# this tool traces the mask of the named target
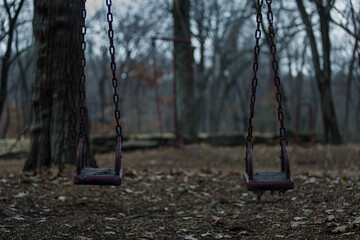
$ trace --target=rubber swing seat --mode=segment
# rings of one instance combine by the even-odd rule
[[[253,160],[252,158],[253,144],[250,140],[247,144],[247,149],[245,158],[246,166],[246,170],[243,176],[248,191],[264,191],[268,190],[273,191],[284,191],[289,190],[294,188],[294,181],[290,173],[290,169],[289,158],[287,148],[287,141],[281,141],[281,171],[277,172],[253,172]]]
[[[294,182],[292,178],[290,177],[288,178],[285,172],[258,172],[253,175],[253,179],[249,179],[248,173],[244,173],[244,180],[249,191],[264,191],[269,190],[273,191],[282,190],[289,190],[294,188]]]
[[[74,177],[74,183],[82,185],[121,185],[123,174],[121,167],[121,140],[120,138],[117,140],[115,162],[115,168],[84,168],[84,143],[85,141],[82,137],[79,142],[77,153],[77,165],[76,174]]]
[[[76,174],[74,178],[74,182],[75,184],[96,185],[121,185],[122,177],[122,172],[121,170],[119,175],[116,175],[115,170],[110,168],[82,168],[80,174]]]

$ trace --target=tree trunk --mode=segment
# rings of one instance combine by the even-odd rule
[[[76,152],[78,141],[78,119],[79,99],[78,95],[80,83],[80,31],[81,1],[61,0],[55,0],[51,1],[43,0],[34,0],[34,13],[33,28],[35,40],[36,61],[35,64],[35,78],[32,86],[31,113],[32,121],[30,129],[31,135],[30,153],[23,170],[36,170],[45,167],[49,167],[52,163],[57,164],[61,167],[66,163],[75,164]],[[87,161],[94,165],[92,154],[88,154]]]
[[[344,114],[345,114],[343,125],[343,137],[345,142],[348,142],[349,119],[350,111],[349,112],[351,97],[351,88],[353,76],[353,72],[356,59],[357,45],[357,39],[355,39],[355,44],[353,49],[352,56],[349,67],[349,71],[347,81],[346,87],[345,102],[345,110]]]
[[[178,122],[179,129],[186,141],[195,141],[197,137],[197,128],[196,111],[193,69],[193,49],[191,44],[175,43],[176,59],[175,58],[177,71],[175,72],[177,80],[177,105],[178,113],[176,121]],[[190,39],[190,0],[174,0],[173,19],[174,17],[174,34],[176,38],[181,38]]]
[[[203,0],[195,0],[195,5],[197,6],[195,15],[195,19],[196,25],[198,32],[198,40],[200,45],[199,49],[199,53],[200,57],[199,63],[197,66],[196,89],[197,95],[198,131],[201,132],[206,132],[206,114],[207,110],[206,93],[208,81],[208,77],[205,74],[205,48],[206,32],[204,28],[205,14],[205,6]]]
[[[331,60],[330,56],[331,52],[331,47],[329,34],[330,12],[330,1],[328,0],[323,7],[323,1],[315,2],[318,12],[320,22],[321,40],[323,51],[322,57],[323,67],[320,63],[320,54],[318,53],[318,49],[310,18],[306,11],[302,0],[296,0],[303,21],[306,27],[307,34],[309,39],[312,53],[312,58],[314,66],[318,89],[320,94],[320,101],[322,110],[324,133],[325,134],[324,138],[326,143],[337,144],[341,144],[341,139],[340,132],[338,127],[331,89]]]
[[[7,114],[4,127],[3,130],[3,132],[1,137],[3,140],[6,136],[9,128],[10,123],[11,115],[8,103],[6,106]]]
[[[101,77],[99,78],[98,87],[98,92],[101,104],[101,116],[100,121],[103,125],[106,121],[105,120],[105,109],[107,104],[106,95],[106,90],[105,85],[107,78],[108,80],[107,71],[107,64],[109,60],[108,61],[109,58],[107,56],[107,49],[108,48],[104,47],[101,49],[102,53],[102,64],[99,66],[103,69],[99,70],[101,71]]]
[[[34,64],[30,63],[34,60],[32,56],[30,57],[26,56],[26,64],[25,68],[21,58],[18,60],[18,64],[20,76],[20,83],[21,87],[20,94],[20,98],[22,113],[22,118],[25,125],[28,125],[30,121],[29,119],[30,113],[30,100],[28,83],[30,78],[27,73],[28,72],[28,68]]]

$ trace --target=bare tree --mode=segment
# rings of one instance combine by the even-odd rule
[[[17,25],[17,21],[22,8],[24,4],[25,0],[15,1],[10,2],[7,0],[3,0],[3,4],[6,11],[8,24],[8,29],[4,28],[4,32],[0,33],[0,41],[7,38],[6,50],[3,56],[1,56],[1,64],[0,87],[0,118],[1,120],[4,105],[6,100],[7,94],[8,81],[9,71],[11,65],[14,61],[21,53],[21,52],[16,53],[15,56],[12,56],[14,36]],[[1,23],[4,25],[4,22]]]
[[[176,60],[175,58],[176,69],[177,69],[175,73],[177,77],[177,96],[178,118],[174,121],[177,121],[181,132],[186,141],[195,141],[197,138],[197,127],[195,97],[194,75],[193,68],[193,47],[189,44],[182,44],[175,44]],[[190,25],[190,0],[173,0],[174,34],[175,38],[190,39],[191,38]]]
[[[320,23],[321,44],[322,50],[322,56],[319,52],[318,43],[316,39],[310,17],[305,8],[303,0],[296,0],[301,17],[306,28],[307,35],[309,39],[312,55],[312,59],[318,88],[320,95],[320,100],[322,109],[323,125],[324,126],[325,142],[330,143],[337,144],[341,143],[341,138],[336,116],[331,87],[331,55],[330,28],[329,24],[331,19],[330,12],[334,2],[330,0],[322,1],[314,1],[317,11]]]
[[[31,106],[31,113],[32,121],[30,130],[31,136],[30,153],[23,170],[34,170],[49,166],[54,163],[61,167],[66,163],[74,164],[76,157],[78,125],[79,94],[80,78],[80,31],[81,1],[63,0],[34,0],[34,13],[33,28],[35,39],[36,62],[35,77],[32,87]],[[95,165],[91,152],[86,158],[90,165]]]

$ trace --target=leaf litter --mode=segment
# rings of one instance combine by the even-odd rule
[[[357,146],[333,146],[329,148],[320,146],[305,150],[294,146],[289,146],[290,159],[296,188],[286,193],[284,197],[265,193],[259,202],[256,195],[247,192],[241,177],[244,170],[242,158],[245,150],[241,147],[210,147],[206,145],[193,150],[165,148],[142,151],[125,152],[123,162],[125,179],[122,187],[100,186],[76,186],[71,183],[75,167],[68,166],[60,173],[53,169],[49,171],[43,171],[36,175],[20,172],[23,162],[19,162],[18,172],[0,171],[0,233],[1,239],[47,239],[64,238],[85,240],[94,239],[250,239],[295,238],[299,236],[308,239],[339,239],[360,236],[360,200],[359,167]],[[260,154],[255,166],[273,170],[278,169],[277,163],[267,161],[278,155],[278,147],[261,145],[256,147]],[[113,153],[96,155],[100,167],[112,167]],[[1,168],[6,170],[6,161],[0,161]],[[344,153],[350,157],[344,158]]]

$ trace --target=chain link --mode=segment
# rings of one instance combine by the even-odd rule
[[[85,101],[85,79],[86,81],[85,72],[86,60],[85,60],[86,40],[85,42],[86,28],[85,24],[86,14],[86,0],[82,0],[81,2],[82,6],[81,15],[81,65],[80,86],[80,125],[79,140],[81,137],[84,141],[85,139],[85,118],[86,114]]]
[[[270,42],[271,42],[270,47],[271,52],[272,56],[272,67],[274,74],[274,84],[276,88],[276,100],[278,104],[278,109],[277,107],[278,114],[278,118],[280,125],[280,133],[281,141],[286,138],[286,130],[284,126],[284,115],[282,111],[282,105],[281,107],[282,98],[280,90],[280,79],[278,71],[278,66],[279,66],[278,62],[276,58],[276,46],[274,41],[275,35],[274,27],[273,22],[273,13],[271,7],[272,0],[266,0],[267,6],[268,6],[267,17],[269,23],[268,32],[269,30]]]
[[[258,62],[260,50],[259,41],[260,43],[261,33],[261,29],[262,17],[261,8],[263,4],[263,0],[258,0],[257,3],[257,15],[256,17],[257,27],[255,31],[255,35],[256,43],[254,49],[254,55],[253,70],[254,74],[252,80],[252,90],[250,106],[250,112],[249,123],[247,141],[248,142],[252,140],[252,134],[253,128],[252,121],[254,116],[254,112],[256,96],[256,88],[258,84],[257,74],[258,66],[259,66]]]
[[[108,8],[107,19],[109,28],[108,32],[109,42],[110,42],[109,51],[111,59],[110,68],[111,66],[112,76],[112,84],[114,92],[113,93],[113,101],[115,108],[114,112],[116,123],[116,128],[117,140],[120,136],[122,142],[123,141],[122,130],[120,123],[120,118],[119,101],[119,97],[117,89],[118,85],[118,81],[116,75],[115,51],[114,42],[113,37],[114,39],[114,33],[112,24],[113,20],[113,15],[111,11],[112,1],[113,0],[106,0],[106,4]]]
[[[270,49],[272,56],[272,68],[274,72],[274,82],[276,89],[276,100],[278,103],[278,109],[277,107],[278,115],[278,119],[280,123],[280,133],[281,141],[285,140],[287,143],[286,134],[286,130],[284,126],[284,116],[281,105],[282,97],[280,91],[280,79],[278,73],[279,65],[276,59],[276,46],[274,41],[275,33],[273,23],[273,13],[271,7],[272,0],[266,0],[267,7],[268,5],[267,17],[269,24],[269,34],[271,43],[270,44]],[[252,141],[252,136],[253,128],[252,121],[254,116],[254,112],[256,96],[256,88],[258,84],[257,73],[259,65],[258,61],[259,59],[260,46],[259,45],[261,34],[262,15],[261,8],[263,4],[263,0],[257,0],[257,15],[256,17],[257,27],[255,31],[255,37],[256,43],[254,49],[254,55],[253,70],[254,74],[252,80],[252,90],[250,106],[250,110],[249,125],[248,130],[247,143]]]
[[[112,0],[106,0],[106,4],[108,8],[107,19],[109,27],[108,34],[110,44],[109,49],[111,60],[110,66],[112,71],[112,84],[114,91],[113,96],[113,100],[115,107],[114,113],[116,122],[116,128],[117,140],[120,136],[122,142],[123,139],[122,134],[122,129],[120,123],[119,98],[117,90],[118,85],[118,81],[116,77],[115,49],[114,44],[114,33],[112,25],[113,19],[113,15],[111,11]],[[86,58],[85,60],[86,40],[85,38],[86,34],[86,27],[85,23],[86,17],[86,0],[81,0],[82,5],[81,16],[82,17],[81,24],[81,65],[80,88],[80,129],[79,138],[85,139],[85,118],[86,114],[85,101],[85,81],[86,79],[85,74]]]

